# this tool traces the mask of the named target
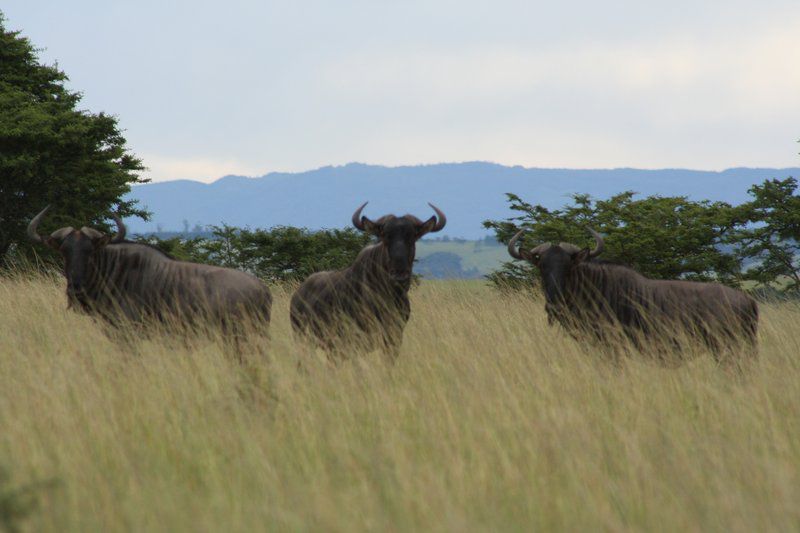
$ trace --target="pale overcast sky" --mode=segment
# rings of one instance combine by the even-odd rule
[[[270,171],[295,171],[356,161],[392,165],[479,160],[531,167],[616,167],[721,169],[736,166],[788,167],[800,164],[800,0],[540,1],[403,0],[259,1],[192,2],[83,0],[61,1],[5,0],[2,5],[7,28],[21,30],[71,77],[70,87],[84,92],[84,108],[118,115],[131,149],[144,160],[152,180],[187,178],[209,181],[226,174],[261,175]]]

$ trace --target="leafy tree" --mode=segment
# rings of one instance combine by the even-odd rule
[[[800,291],[800,196],[797,189],[799,184],[795,178],[788,178],[783,180],[773,179],[752,187],[749,192],[753,199],[734,209],[734,216],[738,229],[730,238],[729,242],[737,246],[737,252],[744,259],[750,261],[753,265],[744,272],[744,279],[750,280],[763,287],[781,285],[784,291],[793,292]]]
[[[242,230],[240,236],[242,244],[242,262],[258,276],[274,280],[300,280],[317,271],[339,269],[350,265],[359,253],[371,240],[370,236],[350,228],[313,231],[303,228],[280,226],[267,230]]]
[[[115,117],[103,113],[95,114],[78,109],[82,94],[65,88],[67,76],[55,66],[41,64],[35,47],[18,32],[6,30],[4,16],[0,14],[0,265],[13,246],[23,254],[31,248],[25,236],[25,228],[30,219],[47,204],[54,204],[53,212],[42,225],[44,232],[65,225],[81,226],[87,224],[104,227],[104,219],[115,204],[122,216],[146,216],[146,212],[136,207],[133,202],[120,199],[130,190],[130,184],[145,182],[138,176],[143,169],[142,162],[128,151]]]
[[[739,260],[733,255],[720,249],[725,235],[732,223],[731,206],[722,202],[692,201],[684,197],[663,197],[655,196],[634,200],[635,193],[628,191],[604,200],[594,200],[587,195],[573,195],[573,203],[557,210],[550,210],[540,205],[532,205],[513,194],[508,194],[511,209],[521,214],[505,221],[485,221],[484,226],[495,230],[497,240],[507,243],[520,228],[527,228],[523,241],[525,246],[533,247],[536,243],[565,241],[581,246],[593,247],[593,241],[586,228],[591,227],[604,235],[606,244],[605,259],[631,266],[645,276],[658,279],[687,279],[704,280],[713,279],[731,284],[738,282]],[[501,270],[489,276],[493,282],[500,285],[528,284],[537,273],[530,264],[507,262]]]
[[[207,240],[202,243],[202,247],[206,256],[216,264],[223,267],[236,268],[243,270],[253,270],[244,255],[244,249],[245,245],[242,235],[243,231],[248,233],[248,230],[242,230],[236,227],[224,224],[221,226],[211,226],[213,238]]]

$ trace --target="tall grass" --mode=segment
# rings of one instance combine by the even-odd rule
[[[427,282],[412,291],[412,313],[399,361],[390,366],[377,354],[359,355],[332,367],[320,354],[297,368],[298,352],[288,322],[288,291],[276,287],[270,337],[255,335],[244,363],[229,355],[217,339],[203,336],[180,340],[161,335],[121,340],[90,318],[67,310],[61,279],[36,277],[0,280],[0,464],[8,467],[14,487],[45,479],[57,481],[38,492],[38,506],[23,524],[35,531],[150,530],[488,530],[602,530],[783,531],[800,529],[800,307],[792,303],[762,307],[759,360],[742,376],[718,367],[702,352],[677,368],[666,368],[636,357],[612,364],[547,324],[542,304],[523,295],[505,295],[473,282]]]

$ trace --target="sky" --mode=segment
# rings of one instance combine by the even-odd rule
[[[585,168],[684,168],[719,170],[731,167],[787,167],[800,165],[800,3],[796,0],[547,1],[517,0],[362,0],[208,1],[6,0],[2,4],[7,29],[19,30],[40,48],[43,61],[56,64],[70,76],[69,88],[83,92],[83,108],[117,115],[131,151],[143,159],[152,180],[191,179],[208,182],[227,174],[259,176],[272,171],[299,171],[356,161],[389,166],[477,160],[530,167]]]

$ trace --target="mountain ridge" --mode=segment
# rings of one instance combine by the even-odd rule
[[[135,186],[126,198],[138,200],[154,213],[151,223],[132,218],[126,221],[132,232],[139,233],[177,229],[185,226],[184,220],[191,226],[226,223],[238,226],[269,227],[280,225],[302,226],[314,229],[347,226],[354,208],[369,200],[365,215],[375,217],[388,213],[402,214],[410,211],[423,219],[429,216],[428,200],[443,209],[448,216],[448,225],[441,235],[474,239],[488,234],[481,224],[485,219],[505,219],[513,214],[508,208],[505,193],[515,193],[527,201],[555,209],[569,202],[571,194],[584,193],[600,199],[627,190],[634,190],[642,195],[687,196],[693,199],[739,203],[746,200],[748,188],[767,179],[800,176],[800,168],[766,168],[736,167],[718,171],[683,169],[639,169],[628,167],[604,169],[530,168],[487,162],[473,162],[418,165],[388,166],[353,163],[337,166],[330,165],[302,172],[271,172],[259,177],[226,175],[210,183],[184,179]]]

